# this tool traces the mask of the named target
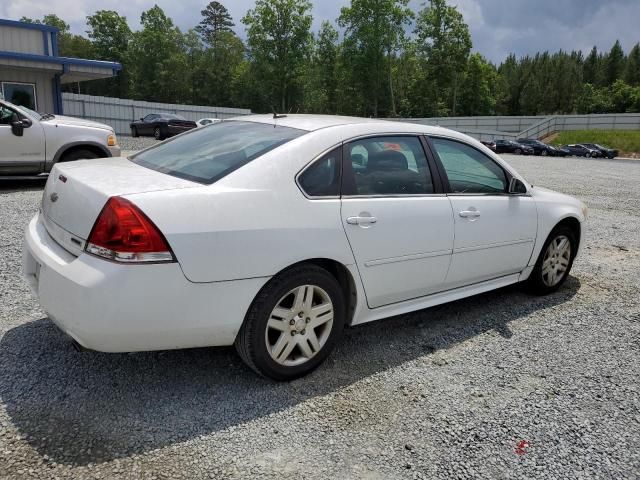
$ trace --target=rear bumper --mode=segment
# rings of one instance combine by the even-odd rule
[[[23,250],[23,275],[38,297],[42,307],[57,326],[85,348],[108,352],[125,352],[228,345],[233,343],[251,302],[268,278],[199,284],[188,282],[178,263],[147,265],[121,265],[85,254],[76,257],[65,250],[50,237],[39,215],[35,215],[26,228]]]

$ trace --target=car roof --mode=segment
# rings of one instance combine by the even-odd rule
[[[234,117],[227,120],[254,122],[300,129],[310,132],[331,127],[371,125],[373,131],[383,129],[388,132],[438,134],[461,138],[467,136],[458,132],[437,126],[420,124],[415,122],[383,120],[379,119],[332,115],[300,114],[289,114],[274,118],[273,114],[254,114]]]

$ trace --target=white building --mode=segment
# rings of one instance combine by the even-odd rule
[[[61,57],[58,54],[57,35],[59,29],[46,25],[36,24],[0,19],[0,96],[10,102],[44,113],[63,114],[61,90],[62,84],[115,76],[122,67],[119,63],[112,62]]]

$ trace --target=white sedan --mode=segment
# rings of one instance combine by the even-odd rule
[[[436,305],[523,281],[539,294],[553,292],[563,284],[583,243],[586,208],[578,199],[528,184],[515,170],[475,139],[441,127],[344,117],[300,115],[243,117],[194,130],[126,158],[105,159],[56,164],[46,184],[41,207],[27,227],[24,248],[24,274],[52,321],[83,347],[108,353],[228,345],[235,344],[244,361],[258,373],[281,381],[307,374],[326,358],[342,334],[343,328]]]
[[[202,118],[196,122],[197,128],[202,127],[216,123],[218,123],[222,121],[221,119],[217,118]]]

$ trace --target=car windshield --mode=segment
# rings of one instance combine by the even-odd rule
[[[160,172],[200,183],[211,184],[235,170],[270,151],[306,133],[304,130],[267,124],[242,121],[223,121],[185,134],[129,157],[132,162]]]

